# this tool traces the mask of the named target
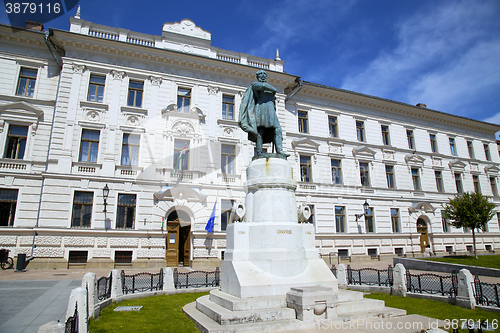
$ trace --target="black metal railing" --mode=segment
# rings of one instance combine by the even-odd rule
[[[97,280],[97,286],[98,300],[102,301],[111,297],[112,272],[108,277],[102,277]]]
[[[474,279],[474,296],[477,304],[479,305],[500,307],[500,284],[493,284],[481,282],[479,276],[476,275]]]
[[[211,287],[216,287],[220,285],[220,270],[217,266],[216,270],[211,272],[207,271],[194,271],[183,273],[179,272],[176,268],[173,272],[174,284],[176,289],[184,288]]]
[[[337,269],[335,265],[332,265],[332,267],[330,269],[332,273],[336,278],[337,276]]]
[[[146,272],[134,274],[135,275],[126,275],[124,271],[121,271],[122,285],[123,294],[147,291],[159,290],[163,290],[163,284],[164,278],[162,269],[160,269],[160,272],[155,274]]]
[[[372,268],[368,268],[352,269],[349,264],[347,267],[347,280],[348,284],[355,285],[355,284],[364,285],[392,286],[394,281],[393,276],[393,268],[390,264],[387,269],[383,270]]]
[[[70,317],[66,320],[65,325],[65,333],[74,333],[78,332],[78,317],[77,302],[75,305],[75,310],[73,316]]]
[[[453,271],[451,275],[439,275],[430,273],[416,274],[412,274],[409,270],[406,272],[407,286],[407,291],[415,293],[440,294],[443,296],[447,295],[452,297],[456,297],[458,287],[457,278],[457,272]]]

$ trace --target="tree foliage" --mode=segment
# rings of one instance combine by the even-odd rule
[[[457,195],[449,200],[449,201],[444,207],[443,218],[450,219],[450,224],[457,228],[467,228],[472,230],[474,246],[474,254],[477,260],[475,236],[475,230],[478,229],[483,228],[493,216],[495,213],[495,204],[489,201],[488,198],[479,193],[473,192],[471,193],[467,192],[462,194]]]

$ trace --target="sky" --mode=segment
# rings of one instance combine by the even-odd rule
[[[223,0],[208,1],[96,0],[79,0],[82,19],[96,23],[159,36],[164,22],[179,22],[187,17],[212,34],[212,46],[266,58],[274,58],[278,48],[286,72],[300,76],[303,80],[362,93],[410,104],[424,103],[431,109],[500,125],[500,1],[496,0],[314,0],[259,0],[245,1]],[[68,16],[75,16],[77,6],[68,13],[43,25],[47,28],[69,30]],[[0,23],[9,24],[7,15],[0,11]]]

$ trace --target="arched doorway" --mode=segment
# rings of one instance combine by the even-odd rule
[[[429,242],[428,233],[428,229],[427,224],[424,219],[420,218],[418,218],[417,223],[417,231],[420,235],[420,243],[421,253],[425,253],[424,252],[427,246],[430,246]]]
[[[166,255],[167,267],[188,266],[190,265],[190,230],[191,224],[189,215],[183,211],[175,210],[169,214],[167,218]]]

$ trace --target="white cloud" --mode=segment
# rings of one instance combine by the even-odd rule
[[[396,24],[396,37],[397,44],[393,49],[380,54],[361,71],[345,77],[342,87],[348,89],[410,103],[423,102],[431,108],[455,113],[452,108],[459,108],[461,104],[472,105],[471,101],[480,97],[481,93],[491,87],[500,85],[500,63],[494,58],[499,59],[500,45],[500,36],[491,33],[492,27],[498,26],[498,4],[493,1],[452,1],[440,6],[433,2],[432,7],[422,10],[405,21]]]

